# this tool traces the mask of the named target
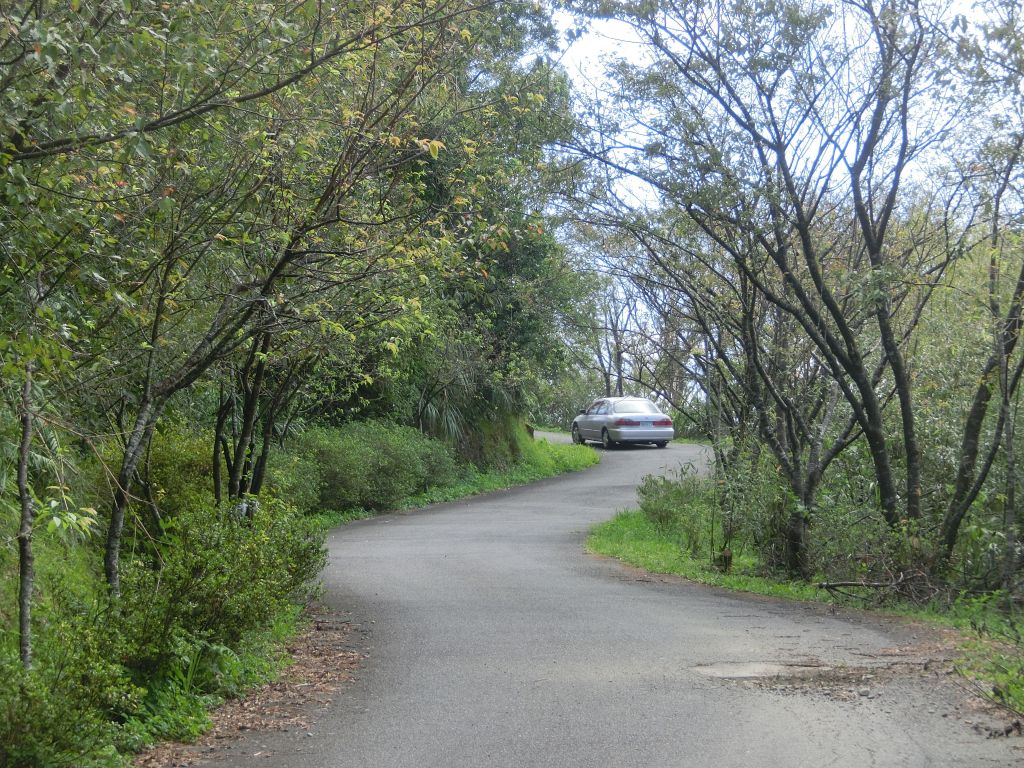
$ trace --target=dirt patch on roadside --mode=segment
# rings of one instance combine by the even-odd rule
[[[793,661],[753,661],[710,664],[695,668],[697,672],[712,678],[746,683],[754,687],[782,694],[813,693],[840,700],[870,699],[875,697],[872,688],[898,678],[921,678],[927,676],[946,676],[954,674],[953,663],[957,649],[955,632],[939,632],[927,641],[905,646],[889,648],[870,654],[857,654],[865,659],[863,664],[829,665],[814,657]]]
[[[318,607],[310,611],[309,626],[286,647],[292,661],[276,681],[252,690],[243,698],[229,701],[211,713],[213,728],[193,744],[170,742],[157,744],[137,755],[132,763],[137,768],[180,768],[199,764],[249,732],[308,730],[311,714],[331,703],[334,693],[349,680],[365,656],[356,647],[359,632],[343,617]]]
[[[959,723],[980,735],[990,738],[1017,737],[1024,735],[1024,725],[1018,715],[985,698],[975,683],[960,676],[954,666],[958,653],[959,634],[953,630],[934,630],[928,640],[910,645],[889,648],[873,654],[865,654],[865,664],[852,666],[824,666],[810,659],[803,664],[764,666],[774,674],[736,677],[737,684],[784,696],[815,696],[852,705],[874,706],[884,710],[898,702],[915,701],[923,715],[932,715]]]

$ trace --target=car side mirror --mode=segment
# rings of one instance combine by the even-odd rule
[[[586,415],[586,409],[579,409],[578,411],[578,415]]]

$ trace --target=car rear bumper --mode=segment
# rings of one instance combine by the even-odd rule
[[[643,443],[670,441],[674,438],[674,429],[670,427],[608,427],[609,438],[616,442],[645,442]]]

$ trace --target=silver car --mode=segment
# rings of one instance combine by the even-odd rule
[[[585,410],[581,410],[571,426],[572,438],[575,443],[583,444],[589,441],[596,441],[609,448],[621,443],[651,443],[663,449],[674,436],[673,422],[668,416],[661,412],[653,402],[644,398],[628,397],[605,397],[597,399]]]

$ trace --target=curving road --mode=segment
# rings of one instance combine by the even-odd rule
[[[1011,766],[1024,760],[1019,739],[985,739],[963,722],[955,687],[942,676],[884,674],[896,651],[916,641],[914,627],[857,616],[832,615],[827,608],[733,595],[666,578],[647,578],[616,563],[584,554],[586,529],[634,503],[634,486],[644,474],[703,460],[701,448],[672,444],[668,449],[638,448],[605,452],[597,468],[506,492],[352,524],[333,531],[325,580],[327,603],[350,616],[366,635],[366,665],[321,714],[309,733],[252,734],[234,753],[210,756],[213,765],[271,765],[283,768],[524,768],[705,766],[720,768],[851,766]],[[877,667],[877,675],[790,684],[750,677],[779,671],[817,673],[823,668]]]

